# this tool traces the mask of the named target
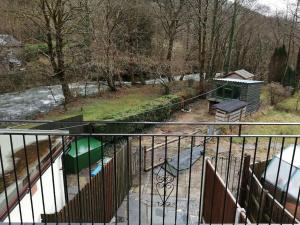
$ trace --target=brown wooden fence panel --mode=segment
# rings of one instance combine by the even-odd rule
[[[236,218],[236,209],[241,207],[237,204],[235,199],[228,189],[226,191],[226,187],[220,175],[216,172],[214,167],[211,162],[207,160],[206,163],[205,176],[204,195],[203,216],[206,223],[234,223]],[[241,217],[240,219],[243,223],[246,220]],[[223,206],[225,202],[225,207]]]
[[[65,207],[56,214],[52,214],[42,215],[42,221],[50,223],[53,222],[79,222],[83,221],[85,222],[106,223],[110,222],[119,206],[122,204],[123,200],[131,186],[131,172],[128,167],[130,166],[130,158],[125,150],[121,150],[116,153],[116,159],[113,159],[103,167],[102,171],[92,178],[91,183],[86,184],[74,198],[65,205]]]
[[[246,188],[243,188],[247,191],[246,198],[241,203],[247,210],[247,216],[251,222],[267,223],[271,222],[272,223],[280,223],[289,224],[293,223],[294,217],[286,208],[284,209],[280,202],[278,202],[268,190],[262,187],[260,181],[255,174],[260,175],[263,173],[266,162],[256,163],[254,168],[255,168],[253,176],[252,175],[252,171],[249,166],[247,173],[243,173],[242,180],[246,182]]]

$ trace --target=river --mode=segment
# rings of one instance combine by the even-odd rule
[[[29,89],[21,92],[17,92],[7,93],[0,95],[0,120],[4,120],[27,119],[32,118],[36,115],[40,113],[45,113],[58,106],[62,104],[64,99],[61,87],[60,85],[55,85],[53,86],[43,86]],[[69,85],[72,92],[76,95],[85,95],[85,85],[83,84],[74,83]],[[89,96],[97,94],[98,88],[96,83],[92,83],[87,85],[87,95]],[[191,79],[195,80],[199,80],[198,74],[193,74],[184,76],[184,80]],[[146,83],[148,85],[155,83],[159,83],[159,80],[147,80]],[[108,89],[107,85],[101,85],[101,91],[105,91]],[[131,82],[124,82],[125,85],[131,85]],[[179,80],[180,76],[175,76],[175,80]]]

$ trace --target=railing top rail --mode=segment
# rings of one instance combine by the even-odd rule
[[[174,122],[142,121],[107,121],[109,120],[103,121],[66,121],[44,120],[0,120],[0,123],[18,123],[29,124],[27,123],[36,124],[54,123],[65,124],[135,124],[156,125],[245,125],[262,126],[260,125],[269,126],[275,126],[273,125],[284,126],[289,125],[296,126],[300,126],[300,122],[293,122],[295,123],[287,122],[212,122],[202,121],[196,122],[192,121],[178,122]]]
[[[7,131],[0,132],[0,135],[41,135],[64,136],[89,137],[87,136],[96,137],[178,137],[211,138],[300,138],[300,134],[294,135],[283,135],[285,134],[278,135],[274,134],[274,135],[270,134],[266,135],[262,134],[250,134],[252,135],[244,134],[240,134],[218,135],[195,134],[173,133],[71,133],[73,134],[66,133],[62,131],[54,132],[50,131],[34,132],[21,132],[23,131],[17,132],[12,132],[8,128]]]
[[[14,134],[31,135],[59,135],[57,134],[64,135],[68,135],[69,133],[69,131],[67,130],[39,130],[21,129],[0,129],[0,135],[3,134]]]

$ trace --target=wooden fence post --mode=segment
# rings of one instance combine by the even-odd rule
[[[241,181],[240,196],[238,200],[240,205],[242,208],[246,208],[246,201],[248,193],[248,189],[247,187],[249,183],[249,174],[250,162],[251,156],[247,154],[244,158],[243,168]]]

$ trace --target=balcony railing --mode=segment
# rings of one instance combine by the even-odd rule
[[[55,130],[51,130],[51,121],[1,121],[2,125],[15,127],[0,130],[0,218],[2,222],[71,223],[159,224],[246,223],[292,224],[299,223],[300,215],[299,201],[300,189],[300,148],[297,147],[300,134],[282,134],[282,127],[300,126],[296,123],[215,123],[205,122],[193,123],[113,122],[67,122],[55,123]],[[16,129],[16,125],[20,125],[24,128],[24,123],[46,123],[50,126],[48,130],[33,129]],[[253,134],[253,129],[263,127],[272,127],[270,134]],[[134,126],[138,129],[149,127],[150,129],[137,133],[124,133],[129,126]],[[113,133],[99,131],[101,125],[106,125],[105,130],[112,128]]]

